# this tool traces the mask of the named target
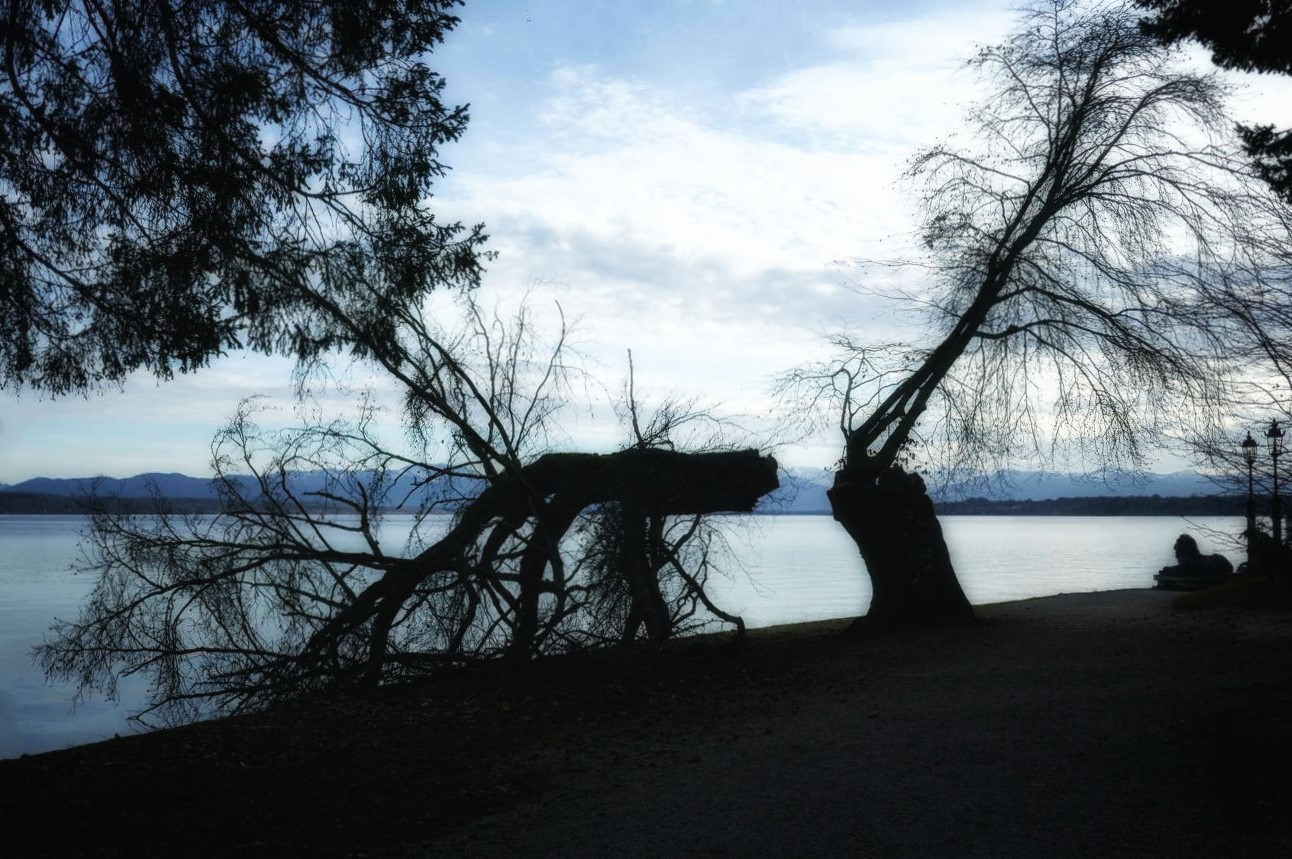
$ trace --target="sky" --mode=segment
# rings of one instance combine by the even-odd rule
[[[570,339],[592,372],[611,390],[621,386],[631,349],[638,392],[648,401],[668,395],[691,397],[745,419],[786,465],[827,465],[840,455],[835,436],[778,443],[765,422],[775,375],[825,353],[824,337],[843,328],[877,338],[903,324],[899,314],[862,291],[868,274],[850,261],[898,256],[916,228],[916,214],[900,180],[904,165],[917,150],[956,134],[976,81],[962,65],[979,44],[999,42],[1014,25],[1014,0],[763,0],[753,3],[713,0],[469,0],[432,65],[448,79],[447,98],[471,106],[467,133],[441,153],[453,171],[437,187],[433,208],[442,219],[485,223],[493,251],[479,302],[513,308],[522,299],[549,325],[558,307],[572,327]],[[258,393],[290,415],[292,396],[290,361],[235,353],[196,373],[162,382],[140,375],[121,389],[53,400],[30,394],[0,394],[0,484],[36,477],[124,476],[153,471],[208,475],[211,437],[246,397]],[[1235,106],[1238,118],[1292,124],[1292,82],[1259,77]],[[566,446],[611,451],[623,434],[597,410],[574,408]],[[344,392],[326,394],[326,406],[346,409]]]

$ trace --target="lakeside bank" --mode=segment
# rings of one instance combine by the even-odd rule
[[[543,662],[520,674],[468,673],[367,698],[332,697],[255,715],[0,762],[0,794],[11,819],[0,839],[5,855],[163,855],[203,853],[267,855],[992,855],[1285,855],[1292,846],[1286,774],[1292,764],[1292,622],[1286,612],[1228,608],[1173,610],[1169,593],[1134,590],[1052,597],[980,607],[978,625],[854,640],[837,635],[843,620],[761,630],[736,654],[717,637],[679,643],[662,654],[636,647]]]

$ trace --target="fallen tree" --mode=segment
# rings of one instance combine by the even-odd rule
[[[638,639],[657,643],[717,618],[743,628],[741,619],[716,607],[704,590],[722,539],[707,514],[748,511],[777,484],[775,460],[754,450],[675,450],[677,427],[667,417],[647,435],[635,429],[633,445],[613,453],[542,453],[543,426],[555,411],[561,337],[544,363],[533,361],[523,314],[508,330],[471,309],[472,329],[467,336],[439,337],[420,324],[415,333],[423,361],[413,369],[409,351],[388,359],[422,387],[408,388],[412,449],[394,450],[379,439],[373,405],[365,404],[356,419],[267,431],[256,424],[254,404],[247,403],[216,439],[213,459],[222,510],[215,516],[175,514],[159,499],[150,517],[103,509],[92,518],[87,568],[99,580],[78,620],[59,622],[38,655],[48,673],[112,695],[119,676],[144,672],[152,680],[149,707],[141,716],[168,723],[249,709],[321,689],[386,683],[497,657],[520,664],[538,655]],[[414,512],[410,535],[391,535],[390,512]]]
[[[623,636],[631,640],[640,624],[654,642],[669,638],[672,623],[659,578],[663,558],[677,553],[665,536],[664,524],[669,517],[752,511],[759,498],[777,487],[776,461],[753,450],[688,454],[669,450],[631,448],[612,454],[547,454],[513,474],[501,475],[462,510],[451,530],[423,552],[384,569],[380,577],[357,595],[353,602],[313,635],[299,658],[309,674],[337,673],[340,666],[332,667],[344,639],[362,630],[368,651],[366,681],[380,682],[390,657],[390,628],[424,585],[447,575],[468,595],[453,619],[456,628],[443,649],[432,651],[438,660],[460,660],[470,629],[486,615],[509,630],[504,651],[512,659],[526,659],[540,652],[542,643],[581,603],[573,603],[572,583],[565,578],[561,544],[576,522],[588,509],[613,504],[619,536],[618,571],[630,591],[633,616],[641,621]],[[692,576],[689,584],[704,594]],[[544,612],[545,597],[553,604]]]

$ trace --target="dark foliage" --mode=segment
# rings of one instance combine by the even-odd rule
[[[1138,5],[1155,13],[1142,24],[1146,32],[1168,43],[1195,38],[1212,51],[1212,61],[1224,68],[1253,72],[1292,74],[1292,3],[1287,0],[1227,0],[1223,3],[1210,0],[1136,0]],[[1292,202],[1292,130],[1265,126],[1239,127],[1247,150],[1261,176],[1286,199]]]
[[[1223,67],[1246,71],[1292,73],[1292,4],[1286,0],[1228,0],[1222,4],[1200,0],[1136,0],[1138,5],[1156,14],[1143,23],[1144,30],[1168,43],[1190,38],[1198,39],[1213,51],[1213,61]]]
[[[382,0],[374,3],[193,0],[108,0],[94,3],[15,0],[8,4],[0,49],[0,386],[28,386],[58,394],[117,381],[140,367],[162,377],[195,369],[226,350],[243,347],[307,358],[340,346],[368,354],[393,338],[387,305],[412,305],[436,287],[467,287],[476,283],[481,229],[438,222],[426,206],[433,181],[444,174],[438,149],[462,134],[467,110],[441,101],[443,82],[423,61],[457,20],[448,13],[460,0]]]

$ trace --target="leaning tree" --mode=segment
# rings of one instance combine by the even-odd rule
[[[834,514],[858,545],[873,585],[873,603],[858,627],[967,620],[974,615],[957,580],[923,479],[901,468],[901,459],[915,441],[928,441],[954,469],[976,469],[1016,458],[1021,439],[1042,455],[1066,440],[1100,462],[1138,465],[1156,434],[1170,422],[1206,414],[1251,352],[1250,314],[1277,290],[1278,256],[1288,246],[1285,214],[1232,145],[1219,82],[1181,68],[1172,51],[1141,31],[1131,7],[1052,0],[1027,11],[1016,34],[971,60],[988,89],[969,115],[972,143],[936,146],[914,157],[908,176],[922,194],[924,259],[916,298],[931,332],[930,345],[870,347],[842,337],[843,359],[797,370],[786,379],[791,388],[841,403],[845,451],[829,494]]]
[[[374,311],[387,300],[413,304],[437,287],[466,288],[477,283],[482,230],[438,221],[428,205],[434,181],[445,173],[438,150],[461,135],[468,113],[442,100],[443,81],[425,61],[457,20],[450,13],[460,0],[401,0],[377,3],[192,0],[12,0],[0,28],[0,359],[0,387],[28,386],[57,394],[121,380],[137,368],[162,376],[199,367],[235,347],[308,358],[338,345],[355,345],[335,323],[339,311],[378,337],[390,337],[387,320]]]

